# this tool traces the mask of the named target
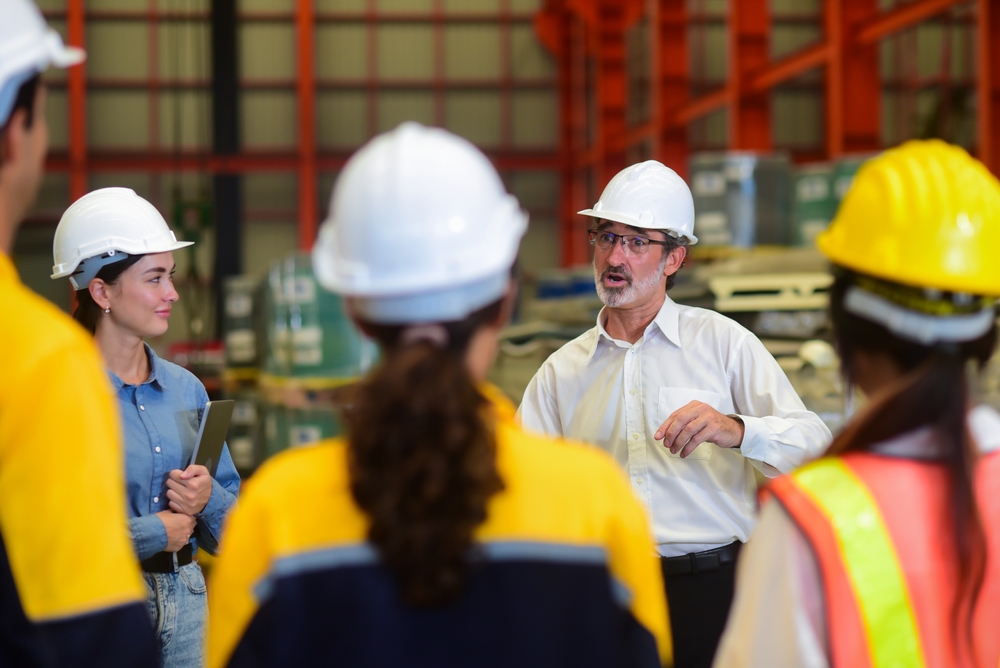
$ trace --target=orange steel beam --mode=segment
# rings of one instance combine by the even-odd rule
[[[694,120],[710,113],[729,104],[733,98],[733,89],[728,85],[710,93],[706,94],[686,104],[673,115],[672,123],[676,125],[684,125]]]
[[[70,174],[69,185],[71,202],[76,201],[88,191],[87,164],[86,86],[85,63],[69,69],[68,78],[69,147],[70,161]],[[85,48],[84,0],[67,0],[67,34],[69,45]]]
[[[803,49],[770,64],[763,70],[752,76],[746,90],[757,92],[764,92],[809,70],[827,64],[831,51],[826,41]]]
[[[968,2],[968,0],[917,0],[864,22],[857,31],[855,40],[858,44],[867,45],[872,45],[882,38],[905,29],[943,12],[956,5]],[[877,13],[877,4],[873,4],[874,10],[862,19]]]
[[[767,151],[772,148],[770,98],[768,92],[760,93],[747,89],[745,85],[754,72],[768,66],[770,59],[770,16],[768,0],[736,0],[730,4],[729,41],[729,61],[730,85],[733,90],[732,100],[728,110],[729,144],[734,149]]]
[[[1000,4],[995,0],[978,0],[977,5],[978,16],[977,37],[978,83],[978,156],[994,174],[1000,175],[1000,37]]]
[[[316,237],[318,220],[316,145],[316,109],[314,26],[314,9],[312,0],[296,0],[297,75],[298,140],[299,248],[305,250],[311,248]]]

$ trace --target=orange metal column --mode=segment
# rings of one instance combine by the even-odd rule
[[[654,72],[659,81],[658,98],[654,113],[655,123],[659,130],[656,150],[658,159],[683,177],[687,178],[689,148],[687,126],[670,122],[676,114],[690,100],[689,61],[688,56],[686,0],[657,0],[658,41],[653,47],[656,54],[656,68]]]
[[[756,72],[768,66],[770,62],[770,13],[768,0],[730,0],[729,45],[729,89],[731,100],[729,107],[729,147],[740,150],[770,151],[772,146],[770,91],[754,92],[749,87],[750,77]]]
[[[626,133],[626,91],[627,87],[625,67],[625,3],[614,0],[606,0],[600,4],[596,28],[597,34],[597,147],[601,157],[597,172],[599,191],[619,171],[625,167],[625,148],[623,144]]]
[[[86,63],[70,68],[68,72],[69,153],[70,165],[70,203],[74,202],[88,191],[87,165],[86,102]],[[84,0],[67,0],[67,30],[69,45],[85,48]]]
[[[881,147],[881,84],[879,58],[879,45],[875,43],[864,44],[853,42],[848,46],[847,40],[841,39],[832,46],[835,50],[831,61],[841,68],[839,87],[840,113],[842,125],[839,141],[836,137],[830,149],[830,157],[836,157],[842,153],[878,151]],[[878,0],[839,0],[836,4],[841,4],[842,37],[851,37],[851,28],[878,14]]]
[[[1000,0],[978,0],[977,52],[978,60],[978,97],[979,101],[978,132],[978,150],[980,158],[994,174],[1000,175]]]
[[[316,237],[318,217],[317,186],[315,99],[316,95],[315,72],[314,28],[315,22],[313,0],[297,0],[296,31],[298,61],[297,66],[298,132],[299,145],[298,149],[299,233],[299,248],[305,250],[311,248]]]

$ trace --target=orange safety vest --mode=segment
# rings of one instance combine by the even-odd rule
[[[773,482],[763,493],[775,496],[810,542],[818,561],[823,581],[832,668],[941,667],[972,666],[966,650],[958,661],[959,640],[951,633],[951,609],[957,585],[957,559],[948,499],[948,474],[943,465],[865,453],[851,453],[844,456],[823,458]],[[988,564],[972,623],[977,667],[997,666],[1000,656],[1000,452],[981,459],[976,472],[977,497],[988,544]]]

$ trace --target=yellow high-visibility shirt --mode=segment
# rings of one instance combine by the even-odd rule
[[[4,659],[38,651],[57,658],[55,664],[124,665],[120,663],[99,664],[100,657],[115,657],[126,651],[138,661],[152,648],[152,631],[145,610],[145,588],[130,544],[125,513],[124,466],[118,417],[98,351],[91,337],[65,314],[21,284],[11,260],[0,252],[0,421],[0,580],[14,587],[0,587],[0,614],[11,615],[25,625],[21,630],[46,629],[31,637],[0,633],[0,664],[9,665]]]
[[[647,518],[612,459],[590,446],[557,441],[525,432],[513,421],[514,408],[493,388],[484,388],[496,415],[497,467],[506,488],[488,501],[486,522],[476,530],[478,556],[458,601],[440,608],[415,608],[402,603],[392,577],[367,539],[368,522],[350,493],[346,443],[338,438],[281,453],[265,464],[249,482],[229,522],[209,586],[210,623],[208,646],[209,666],[277,665],[462,666],[549,666],[576,665],[657,666],[670,661],[671,645],[661,571]]]

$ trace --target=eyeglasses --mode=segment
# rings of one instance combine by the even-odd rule
[[[606,231],[598,230],[588,230],[590,244],[594,245],[602,250],[609,250],[613,248],[615,244],[620,242],[623,248],[629,252],[636,255],[645,254],[653,244],[667,246],[671,242],[655,240],[639,235],[621,235]]]

